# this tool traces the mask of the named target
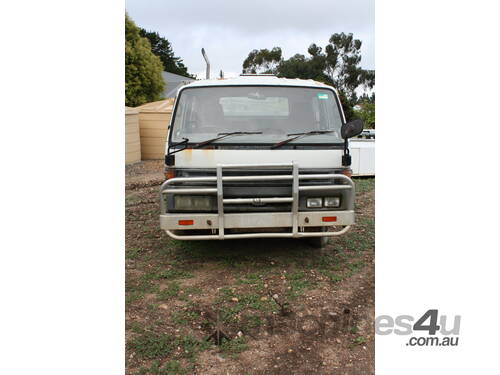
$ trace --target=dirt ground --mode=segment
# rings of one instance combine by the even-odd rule
[[[178,241],[171,239],[159,229],[159,186],[163,180],[163,161],[147,161],[126,168],[126,362],[127,374],[332,374],[374,374],[374,179],[356,179],[356,225],[346,235],[331,239],[329,244],[321,250],[313,248],[304,240],[284,239],[268,239],[217,241]]]

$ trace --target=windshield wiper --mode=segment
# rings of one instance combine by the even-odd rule
[[[294,136],[283,141],[281,141],[275,144],[270,147],[272,149],[278,148],[295,140],[304,137],[311,135],[316,135],[329,133],[336,132],[335,130],[330,130],[326,131],[312,131],[301,133],[295,133],[287,134],[287,136]]]
[[[214,138],[201,142],[193,146],[193,148],[199,148],[204,146],[221,139],[231,136],[239,135],[256,134],[262,134],[262,132],[250,132],[234,131],[236,132],[224,133],[219,133],[217,134],[218,136]]]
[[[169,155],[182,151],[186,148],[189,141],[189,139],[184,137],[183,136],[183,140],[179,142],[173,143],[169,145],[167,155]],[[170,151],[171,146],[172,147],[176,147],[177,146],[182,146],[184,147],[174,151]]]

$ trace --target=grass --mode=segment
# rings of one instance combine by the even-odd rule
[[[190,374],[200,352],[212,347],[205,339],[214,328],[214,317],[217,312],[224,331],[231,337],[241,330],[245,336],[224,342],[219,348],[220,355],[234,357],[246,350],[253,336],[260,337],[270,317],[277,317],[285,323],[291,318],[279,315],[280,307],[268,294],[278,294],[278,302],[287,304],[293,312],[309,305],[303,295],[316,288],[335,288],[338,283],[360,272],[367,264],[366,254],[374,248],[374,221],[372,212],[367,207],[372,204],[371,195],[363,194],[374,190],[374,179],[355,178],[356,190],[358,194],[356,224],[346,235],[332,239],[327,249],[312,252],[305,241],[298,240],[206,241],[177,241],[169,238],[158,227],[157,187],[143,190],[143,194],[151,194],[150,198],[141,196],[141,204],[127,208],[127,243],[125,256],[127,261],[126,306],[131,318],[127,322],[127,358],[134,354],[127,364],[132,373],[161,375]],[[364,344],[367,340],[356,327],[351,327],[352,346]],[[164,311],[162,304],[173,307]],[[131,198],[128,203],[136,203],[135,198]]]
[[[351,346],[352,347],[359,345],[362,345],[366,343],[367,341],[367,339],[363,336],[358,336],[352,341]]]
[[[136,353],[140,358],[149,359],[153,359],[169,355],[174,349],[174,340],[172,336],[164,334],[157,334],[150,332],[145,332],[132,339],[128,343],[128,348]]]
[[[238,354],[242,352],[248,348],[248,346],[244,337],[239,337],[228,341],[224,340],[220,348],[220,351],[234,358]]]
[[[126,259],[132,259],[130,260],[138,259],[140,256],[142,252],[142,249],[140,248],[129,248],[131,249],[127,249],[125,255],[126,255]]]
[[[290,289],[287,294],[287,297],[293,300],[303,295],[306,289],[310,288],[313,283],[306,278],[304,271],[296,271],[288,276],[289,283]]]
[[[215,304],[218,308],[220,312],[220,319],[226,324],[233,324],[241,321],[241,313],[255,310],[263,312],[272,312],[276,307],[270,299],[262,294],[258,294],[250,292],[244,293],[237,293],[228,288],[221,289],[221,296],[216,300]]]
[[[263,323],[262,319],[257,315],[249,314],[245,314],[242,318],[241,326],[243,330],[251,329],[255,328],[260,327]]]
[[[237,284],[258,286],[262,288],[264,283],[263,282],[260,275],[257,273],[248,273],[250,274],[246,274],[241,278],[237,280]]]
[[[149,274],[145,274],[136,279],[128,278],[127,277],[125,287],[126,295],[126,304],[130,304],[134,302],[143,298],[145,294],[150,293],[157,291],[157,287],[152,281]]]
[[[159,271],[155,276],[159,279],[163,279],[168,280],[181,279],[192,278],[193,274],[184,270],[172,268],[172,269],[165,270],[163,271]]]
[[[171,314],[171,318],[172,322],[178,325],[187,325],[195,321],[199,318],[199,314],[193,311],[185,310],[179,310],[181,311],[176,311],[172,313]]]
[[[136,353],[137,356],[142,359],[156,359],[163,358],[171,354],[173,354],[181,358],[191,358],[196,357],[197,353],[210,347],[210,343],[202,340],[199,340],[189,335],[177,337],[162,333],[144,332],[129,340],[128,345],[128,349]]]
[[[359,193],[363,193],[374,190],[375,188],[375,179],[373,178],[355,177],[354,179],[356,192]]]
[[[175,360],[170,360],[162,366],[159,361],[153,361],[150,367],[142,367],[135,375],[187,375],[189,374],[187,369],[182,368],[179,362]]]
[[[322,269],[318,271],[324,276],[328,278],[331,282],[336,283],[341,281],[345,278],[341,275],[327,270]]]
[[[174,282],[170,282],[166,288],[162,290],[157,293],[157,299],[163,301],[168,300],[174,297],[178,297],[181,288],[180,283],[176,281],[172,281]]]
[[[154,284],[148,276],[149,275],[144,275],[136,279],[130,279],[126,280],[126,286],[125,284],[126,291],[131,292],[145,293],[153,291],[155,289],[155,285]]]

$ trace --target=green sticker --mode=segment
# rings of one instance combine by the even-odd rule
[[[317,94],[318,99],[328,99],[328,94],[320,93]]]

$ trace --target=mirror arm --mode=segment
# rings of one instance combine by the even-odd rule
[[[349,167],[351,164],[351,157],[348,146],[348,139],[346,138],[344,138],[344,152],[342,158],[342,165],[345,167]]]

